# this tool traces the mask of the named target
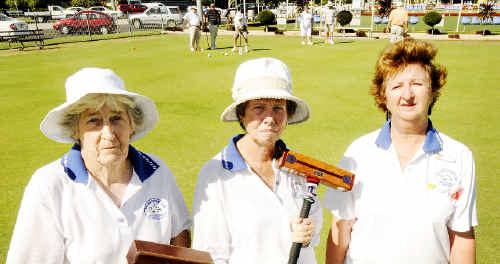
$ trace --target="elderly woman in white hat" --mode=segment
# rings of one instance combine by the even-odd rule
[[[126,256],[134,239],[184,246],[190,246],[189,230],[191,221],[182,196],[170,171],[160,159],[135,149],[129,143],[141,138],[154,127],[158,119],[158,113],[154,102],[145,96],[126,91],[122,79],[109,69],[84,68],[69,77],[66,82],[67,101],[49,112],[40,125],[43,134],[54,141],[74,144],[70,150],[59,159],[39,169],[35,172],[25,190],[7,257],[7,263],[126,263]]]
[[[193,248],[209,251],[215,263],[245,263],[274,264],[287,262],[292,242],[302,243],[307,246],[301,249],[299,263],[316,263],[313,246],[318,245],[322,214],[318,201],[314,204],[308,219],[298,218],[305,189],[305,182],[303,178],[290,174],[278,168],[278,160],[286,146],[280,138],[287,124],[293,124],[305,121],[309,118],[309,108],[304,101],[292,95],[292,80],[287,66],[281,61],[271,58],[261,58],[243,62],[237,70],[232,90],[234,102],[223,111],[221,118],[225,122],[238,121],[245,133],[234,136],[223,150],[205,164],[199,175],[195,193],[193,209],[194,225],[194,233]]]

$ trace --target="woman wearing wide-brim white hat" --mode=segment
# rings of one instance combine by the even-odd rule
[[[137,239],[166,244],[189,246],[191,220],[182,196],[170,171],[160,159],[135,149],[129,143],[139,139],[153,129],[159,117],[154,102],[147,97],[126,90],[123,80],[111,70],[98,68],[83,68],[68,78],[66,82],[66,102],[51,110],[42,121],[40,129],[48,138],[61,143],[73,143],[73,147],[59,159],[37,170],[26,187],[8,253],[7,263],[127,263],[126,257],[133,240]]]
[[[278,169],[278,160],[286,147],[280,137],[288,124],[295,124],[308,120],[310,111],[308,105],[301,99],[292,94],[292,80],[288,68],[282,61],[271,58],[261,58],[247,61],[241,64],[237,70],[232,90],[234,102],[225,109],[221,116],[222,121],[238,121],[245,133],[234,136],[223,150],[205,164],[199,175],[193,205],[194,231],[193,248],[209,251],[216,263],[257,263],[264,264],[287,263],[292,242],[296,242],[312,246],[301,249],[299,263],[316,263],[313,245],[318,245],[322,218],[322,214],[319,203],[314,203],[309,219],[298,219],[306,184],[303,178]]]

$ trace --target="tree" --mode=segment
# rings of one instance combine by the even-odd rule
[[[343,10],[339,12],[336,17],[338,23],[342,26],[344,26],[350,23],[353,17],[353,16],[351,12],[346,10]]]
[[[100,0],[71,0],[71,5],[74,6],[88,7],[101,5],[102,1]]]
[[[495,2],[493,1],[487,1],[489,2],[482,3],[480,4],[479,9],[478,15],[480,19],[481,23],[481,24],[485,24],[489,22],[492,22],[494,16],[496,12],[495,11]],[[485,27],[483,27],[483,31],[482,35],[485,35]]]
[[[377,0],[378,6],[377,12],[378,16],[383,17],[388,17],[392,9],[392,0]]]
[[[274,23],[275,23],[276,15],[269,10],[263,10],[265,11],[261,11],[257,16],[257,20],[264,25],[265,28],[263,29],[267,32],[268,30],[268,26]]]
[[[28,3],[24,0],[6,0],[5,3],[6,5],[9,9],[24,10],[28,8]]]
[[[434,34],[434,26],[441,22],[442,16],[440,13],[433,11],[429,11],[424,17],[424,23],[432,28],[432,34]]]

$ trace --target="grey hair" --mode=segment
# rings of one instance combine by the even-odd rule
[[[93,110],[97,111],[106,105],[113,110],[118,110],[125,109],[131,122],[132,129],[143,126],[144,122],[144,114],[141,108],[137,106],[137,105],[132,98],[124,95],[104,94],[89,94],[81,99],[79,102],[67,109],[60,125],[64,127],[65,131],[74,139],[79,143],[79,138],[77,137],[78,129],[78,124],[81,114],[87,110]]]

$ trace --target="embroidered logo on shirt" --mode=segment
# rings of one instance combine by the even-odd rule
[[[166,200],[165,199],[155,198],[150,198],[145,202],[144,209],[144,215],[154,220],[158,221],[164,218],[167,214],[167,210],[168,204]]]
[[[457,186],[457,177],[455,172],[449,169],[444,168],[437,172],[437,182],[435,183],[438,191],[445,193],[449,192],[453,187]]]

